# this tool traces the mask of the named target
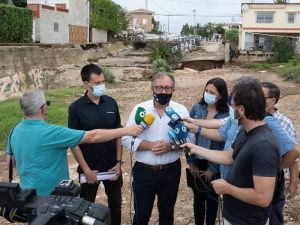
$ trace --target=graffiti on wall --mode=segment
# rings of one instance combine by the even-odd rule
[[[20,71],[10,76],[5,76],[7,77],[0,78],[0,101],[2,101],[12,97],[16,97],[21,95],[24,91],[32,89],[39,89],[43,88],[43,78],[42,71],[43,70],[35,68],[37,69],[32,69],[28,72],[27,76],[24,72]]]

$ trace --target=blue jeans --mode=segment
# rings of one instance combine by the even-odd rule
[[[181,173],[181,165],[180,160],[177,160],[174,166],[160,170],[153,170],[152,168],[146,167],[141,163],[136,162],[133,168],[133,182],[134,202],[134,206],[135,212],[133,224],[136,225],[147,225],[151,216],[152,211],[155,198],[156,194],[158,198],[157,203],[159,215],[159,225],[172,225],[174,222],[174,207],[176,202],[177,196]]]

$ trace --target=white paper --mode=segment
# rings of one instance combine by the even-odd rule
[[[115,171],[109,171],[105,172],[101,172],[97,173],[97,180],[99,181],[112,179],[112,178],[116,177],[116,175]],[[84,174],[81,174],[80,177],[80,181],[81,185],[83,183],[87,183],[87,182],[86,178]]]

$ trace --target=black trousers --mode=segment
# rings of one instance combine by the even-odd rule
[[[133,181],[134,203],[135,212],[133,224],[136,225],[147,225],[151,216],[152,211],[155,198],[156,194],[158,203],[157,203],[159,215],[159,225],[172,225],[174,222],[174,207],[176,202],[181,172],[181,165],[180,160],[177,160],[174,166],[160,170],[155,170],[149,167],[145,167],[142,163],[136,162],[133,169]]]
[[[206,181],[204,177],[199,179],[194,179],[191,174],[187,174],[187,179],[190,187],[192,188],[194,196],[194,201],[193,205],[194,209],[195,225],[215,225],[217,215],[218,207],[218,196],[213,189],[211,183]],[[196,162],[197,167],[202,171],[205,171],[208,167],[207,160],[201,160],[197,159]],[[216,179],[220,178],[219,172],[216,176],[215,174],[212,179]]]
[[[123,180],[121,175],[118,179],[118,180],[114,181],[106,180],[102,181],[104,185],[106,194],[108,199],[108,207],[110,208],[111,214],[111,225],[120,225],[121,223],[121,205],[122,201],[121,190],[123,184]],[[92,185],[85,183],[86,184],[81,184],[81,190],[80,197],[85,199],[86,200],[91,202],[95,202],[96,197],[99,185],[100,184],[92,184]]]

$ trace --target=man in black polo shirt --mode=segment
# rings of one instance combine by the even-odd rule
[[[197,154],[213,162],[231,166],[224,180],[220,179],[212,182],[213,187],[218,194],[224,195],[224,208],[223,212],[224,220],[224,224],[243,225],[263,225],[268,223],[268,217],[270,204],[274,193],[276,176],[280,163],[280,154],[278,145],[271,131],[265,124],[263,120],[265,113],[265,102],[261,84],[257,79],[249,77],[242,77],[236,82],[232,93],[233,97],[232,106],[230,113],[231,119],[239,123],[243,128],[239,133],[231,149],[222,152],[218,151],[207,150],[201,147],[190,144],[186,145],[191,149],[191,153]]]
[[[94,64],[90,64],[83,67],[81,71],[81,77],[84,85],[87,91],[84,96],[81,97],[70,105],[69,111],[68,127],[81,130],[104,129],[112,129],[121,127],[121,121],[118,106],[116,102],[112,97],[105,95],[105,77],[100,67]],[[121,222],[121,197],[122,177],[121,173],[122,155],[122,147],[120,138],[108,142],[93,144],[81,144],[80,147],[87,165],[84,166],[84,168],[78,167],[78,171],[79,175],[84,173],[87,179],[88,183],[81,184],[81,192],[80,196],[89,201],[94,203],[99,185],[96,178],[97,171],[102,172],[110,170],[115,170],[117,176],[111,180],[104,180],[103,182],[108,200],[108,205],[111,211],[111,225],[119,225]]]

